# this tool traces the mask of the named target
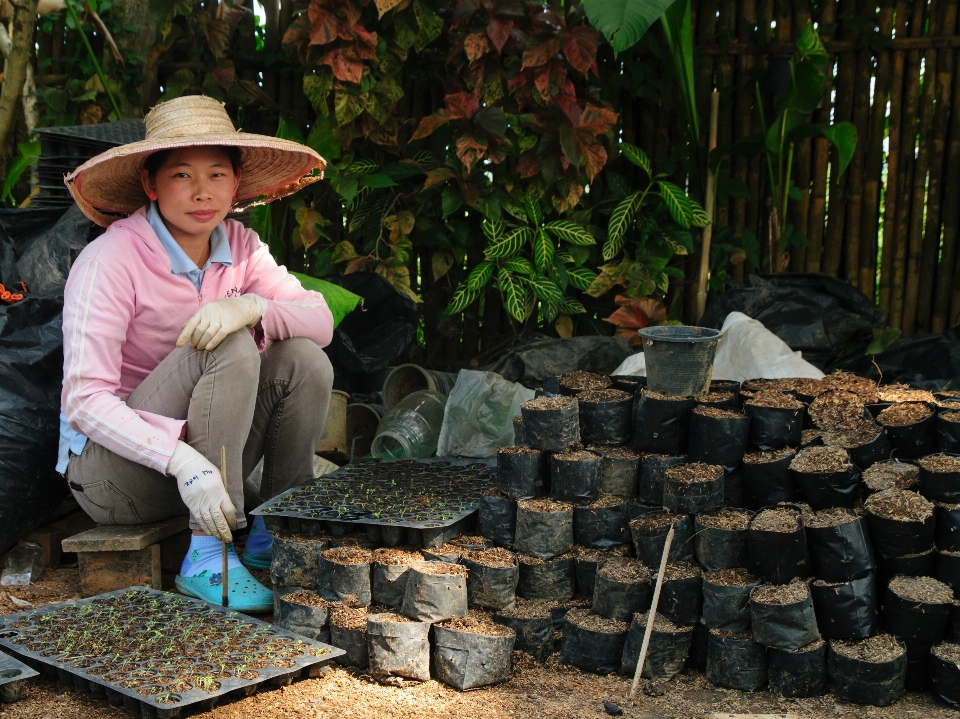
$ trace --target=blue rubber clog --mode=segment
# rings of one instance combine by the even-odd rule
[[[229,609],[247,613],[266,613],[273,611],[273,592],[255,579],[244,566],[229,570],[228,583]],[[211,573],[206,570],[192,577],[175,576],[175,586],[183,594],[217,604],[222,604],[222,578],[220,573]]]

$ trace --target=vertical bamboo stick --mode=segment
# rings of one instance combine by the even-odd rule
[[[791,210],[789,216],[795,232],[808,238],[808,219],[810,203],[811,152],[812,144],[809,138],[796,143],[794,159],[794,179],[800,194],[800,199],[791,203]],[[793,36],[798,36],[812,19],[809,0],[799,0],[795,3],[794,26]],[[795,272],[805,271],[807,247],[795,247],[791,249],[790,269]]]
[[[921,95],[920,83],[921,75],[920,52],[912,51],[916,58],[916,63],[908,77],[911,87],[911,93],[908,97],[904,112],[912,112],[915,120],[909,123],[909,127],[918,126],[914,133],[919,136],[916,151],[916,158],[912,163],[912,173],[904,185],[904,190],[910,193],[909,207],[902,215],[898,226],[903,229],[904,241],[899,244],[895,260],[895,272],[898,268],[905,280],[898,285],[895,278],[895,290],[899,290],[900,304],[894,304],[894,316],[900,320],[896,323],[905,335],[913,334],[915,328],[916,310],[916,296],[919,280],[919,261],[922,248],[922,233],[928,159],[927,140],[932,113],[932,89],[935,82],[924,82]],[[927,6],[927,23],[932,28],[936,23],[937,0],[931,0]],[[923,58],[928,77],[935,77],[931,63],[935,64],[935,52],[926,51]],[[918,21],[918,37],[923,35],[922,6],[919,19],[916,9],[913,18]]]
[[[878,246],[880,195],[884,156],[883,144],[886,133],[887,105],[891,83],[892,55],[889,50],[882,50],[877,62],[868,136],[860,140],[866,142],[860,253],[859,270],[859,288],[871,298],[875,298],[878,264]],[[893,26],[893,0],[882,0],[879,11],[878,26],[880,38],[891,39]]]
[[[746,263],[733,267],[735,271],[742,269],[743,273],[763,272],[764,262],[769,267],[768,237],[769,217],[769,207],[767,203],[770,194],[769,179],[765,156],[760,154],[750,162],[750,181],[749,185],[753,198],[747,208],[747,222],[755,232],[760,249],[758,267],[753,267]],[[757,23],[756,42],[760,49],[756,58],[754,74],[758,77],[764,77],[768,74],[769,60],[768,50],[772,37],[776,0],[757,0]],[[765,107],[755,107],[752,114],[753,134],[765,132],[761,122],[761,110],[763,110],[769,122],[769,110]],[[740,279],[742,275],[733,274],[735,278]],[[756,91],[752,102],[756,103]]]
[[[695,314],[698,321],[703,315],[706,304],[712,233],[712,223],[703,229],[702,237],[700,265],[699,269],[697,298]],[[708,145],[708,154],[717,147],[718,123],[720,96],[719,91],[714,91],[711,97],[711,106]],[[708,216],[712,221],[714,214],[714,189],[715,179],[713,169],[708,169],[706,177],[705,208]]]
[[[900,172],[902,108],[905,83],[903,74],[906,66],[906,52],[898,51],[893,54],[891,81],[890,107],[888,137],[887,181],[884,196],[884,215],[880,272],[880,306],[887,316],[888,324],[892,324],[893,306],[894,265],[897,237],[897,219],[900,202]],[[907,29],[908,13],[908,0],[896,0],[894,22],[896,37],[904,37]]]
[[[781,238],[789,219],[782,209],[783,205],[782,201],[776,201],[776,220],[779,224],[778,232],[770,234],[770,273],[776,273],[785,269],[785,252],[781,248],[779,239],[775,242],[773,238]],[[792,19],[792,9],[790,4],[781,2],[775,5],[775,25],[774,38],[779,43],[789,43],[791,39]],[[783,193],[788,192],[791,173],[784,177],[784,186],[779,189]],[[784,148],[784,152],[789,152],[789,148]],[[772,110],[768,118],[774,114]]]
[[[806,271],[811,272],[820,272],[822,267],[823,243],[825,224],[828,170],[829,166],[829,142],[824,138],[815,138],[812,143],[812,168],[810,210],[808,217],[808,241]],[[832,29],[836,16],[836,0],[830,0],[821,6],[818,24],[822,38],[825,42],[832,39]],[[823,101],[820,108],[814,112],[814,121],[820,123],[828,122],[830,118],[831,102],[831,94],[833,83],[833,61],[827,67],[827,84]]]
[[[949,140],[945,160],[947,168],[944,195],[948,200],[943,206],[943,232],[940,261],[937,269],[935,294],[931,330],[936,333],[943,333],[948,328],[948,321],[952,320],[960,309],[960,293],[955,291],[958,227],[960,223],[960,204],[954,200],[960,195],[960,51],[954,54]]]
[[[734,59],[730,54],[723,54],[716,65],[717,89],[721,94],[721,103],[718,121],[718,146],[729,146],[732,141],[733,119],[732,115],[734,88]],[[720,0],[718,23],[718,32],[721,45],[733,40],[736,36],[737,0]],[[718,202],[714,216],[714,226],[717,231],[729,226],[729,203]]]
[[[831,162],[829,204],[824,246],[822,271],[835,276],[840,274],[846,215],[846,201],[845,192],[849,178],[845,175],[839,177],[839,160],[834,152]],[[856,63],[856,55],[852,53],[839,53],[837,57],[836,86],[836,97],[834,105],[834,122],[848,121],[852,120]],[[839,9],[839,40],[854,41],[856,37],[855,23],[856,7],[855,0],[840,0]]]
[[[930,159],[927,208],[919,271],[919,279],[915,330],[920,333],[930,332],[932,323],[932,305],[938,256],[940,248],[942,208],[943,203],[942,182],[944,171],[944,159],[949,123],[949,106],[954,52],[950,47],[937,50],[936,71],[935,108],[929,145]],[[956,29],[957,11],[957,0],[947,0],[942,5],[942,15],[937,28],[939,35],[954,35]],[[932,82],[932,69],[928,68],[926,82]]]
[[[759,176],[759,158],[747,158],[737,155],[731,162],[731,178],[742,182],[751,189],[749,198],[734,200],[731,226],[736,233],[746,230],[756,233],[756,226],[758,202],[755,189],[759,180],[751,180],[751,171],[755,167]],[[734,135],[736,140],[747,137],[754,132],[753,125],[755,121],[753,79],[756,57],[750,53],[740,56],[737,74],[737,88]],[[740,43],[751,44],[756,42],[757,30],[757,13],[756,0],[741,0],[737,36]],[[749,262],[743,262],[731,268],[733,277],[741,282]]]

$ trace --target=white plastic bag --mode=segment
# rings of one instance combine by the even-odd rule
[[[506,380],[497,373],[461,370],[456,383],[448,397],[438,443],[437,456],[458,456],[482,458],[496,457],[498,447],[514,445],[513,417],[520,413],[520,403],[535,397],[535,392],[520,385]]]

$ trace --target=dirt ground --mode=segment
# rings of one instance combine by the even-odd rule
[[[556,654],[545,664],[538,664],[518,653],[512,681],[499,686],[461,693],[434,681],[397,687],[381,686],[359,671],[332,666],[324,678],[301,680],[286,688],[266,687],[253,696],[216,707],[213,711],[192,715],[204,719],[282,719],[289,718],[372,719],[411,719],[415,717],[447,717],[461,719],[519,719],[527,717],[554,719],[607,716],[603,702],[615,703],[623,709],[623,716],[639,719],[706,718],[714,714],[789,714],[798,717],[861,719],[956,719],[957,714],[927,694],[911,693],[889,708],[865,707],[841,702],[832,695],[813,699],[783,700],[765,691],[749,694],[713,687],[699,672],[685,671],[668,684],[662,697],[639,694],[635,703],[628,702],[629,679],[614,676],[600,677],[557,664]],[[130,717],[122,709],[51,681],[38,678],[28,682],[20,702],[0,706],[0,719],[117,719]],[[40,581],[29,587],[0,589],[0,614],[22,611],[7,595],[39,605],[78,597],[78,576],[75,566],[48,571]]]

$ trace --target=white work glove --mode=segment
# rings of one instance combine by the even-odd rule
[[[201,454],[187,443],[179,441],[168,465],[168,474],[175,476],[181,497],[191,513],[201,526],[202,530],[224,542],[232,541],[231,528],[237,529],[236,510],[223,485],[220,471]]]
[[[243,328],[257,326],[266,307],[266,300],[254,294],[246,294],[238,297],[215,300],[205,305],[184,324],[175,346],[182,347],[188,342],[199,350],[213,350],[229,335]]]

